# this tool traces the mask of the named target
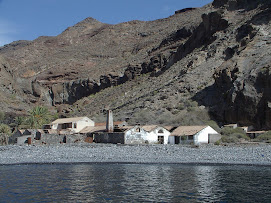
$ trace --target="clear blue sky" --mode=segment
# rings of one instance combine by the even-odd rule
[[[104,23],[115,24],[132,20],[153,20],[167,17],[174,14],[175,11],[187,7],[200,7],[209,3],[213,0],[0,0],[0,46],[18,40],[32,40],[40,36],[55,36],[59,34],[68,27],[73,25],[88,17],[92,17]]]

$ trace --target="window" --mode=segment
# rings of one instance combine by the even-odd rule
[[[191,136],[188,136],[188,140],[193,140],[193,135],[189,135]]]
[[[65,129],[72,128],[72,123],[63,123],[65,124],[61,124],[59,129]]]
[[[77,128],[77,124],[75,122],[73,125],[73,128]]]
[[[158,132],[159,134],[163,134],[164,132],[161,128]]]

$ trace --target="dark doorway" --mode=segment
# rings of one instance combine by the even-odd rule
[[[164,144],[164,136],[158,136],[158,143],[160,144]]]
[[[63,142],[64,143],[68,142],[67,141],[66,135],[65,137],[64,135]]]
[[[180,144],[180,137],[179,136],[175,136],[175,144]]]

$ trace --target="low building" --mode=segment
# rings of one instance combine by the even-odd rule
[[[155,125],[141,126],[135,125],[137,126],[125,126],[114,128],[114,132],[109,132],[107,131],[105,126],[103,126],[87,127],[80,131],[81,134],[85,134],[96,143],[109,143],[118,144],[116,143],[123,144],[168,144],[168,140],[170,133],[169,131],[162,127]]]
[[[169,137],[169,143],[172,144],[193,144],[197,145],[202,144],[213,143],[217,141],[222,138],[221,137],[220,134],[214,130],[214,129],[209,126],[180,126],[173,131]]]
[[[260,135],[264,134],[266,131],[248,131],[250,132],[246,132],[247,136],[251,139],[255,139],[256,138]]]
[[[30,144],[35,140],[41,140],[42,135],[44,135],[45,134],[43,130],[41,129],[26,129],[22,130],[17,130],[13,135],[9,137],[9,144],[16,144],[20,145],[25,144]]]
[[[90,119],[87,117],[76,117],[74,118],[64,118],[58,119],[52,122],[51,127],[52,125],[51,129],[56,130],[65,130],[70,132],[71,133],[77,133],[81,131],[83,129],[88,126],[95,126],[95,122]],[[69,134],[68,132],[65,133]]]
[[[166,128],[156,125],[149,125],[145,126],[142,126],[142,127],[147,133],[147,135],[146,140],[150,143],[167,144],[169,143],[168,140],[170,134],[171,134]]]
[[[160,126],[156,125],[152,125],[140,126],[136,125],[136,126],[128,128],[124,133],[125,134],[124,141],[125,139],[125,144],[168,144],[168,140],[170,133],[168,130]]]
[[[20,130],[18,130],[9,137],[9,144],[13,144],[17,143],[17,139],[20,137],[25,136],[31,136],[31,134],[32,134],[30,130],[24,129]]]

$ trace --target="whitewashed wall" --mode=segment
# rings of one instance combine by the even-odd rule
[[[158,142],[158,136],[164,136],[164,144],[168,144],[169,143],[168,139],[170,134],[171,133],[162,127],[159,127],[150,132],[145,131],[144,129],[138,126],[135,126],[135,127],[125,132],[125,144],[147,144],[145,143],[153,144],[157,144]],[[159,130],[163,130],[163,133],[159,133],[158,134]],[[138,132],[139,131],[141,132]]]
[[[95,126],[95,122],[90,119],[86,117],[85,117],[80,120],[75,122],[71,122],[72,124],[72,128],[68,128],[71,130],[73,131],[71,132],[77,133],[79,132],[84,128],[88,126]],[[53,124],[52,127],[52,129],[61,129],[60,126],[61,125],[63,124]],[[76,128],[74,128],[74,124],[76,124]]]
[[[214,129],[209,126],[205,128],[196,134],[194,136],[194,144],[197,144],[195,145],[199,144],[208,143],[208,135],[211,134],[218,134]]]
[[[157,143],[158,139],[158,136],[164,136],[164,143],[162,144],[169,144],[169,138],[170,132],[164,128],[162,127],[157,127],[156,129],[148,133],[148,135],[147,139],[151,142]],[[164,133],[159,133],[160,130],[164,131],[162,132]]]
[[[72,129],[75,133],[79,132],[84,128],[88,126],[95,126],[95,122],[86,117],[87,118],[84,118],[78,121],[73,123],[72,125]],[[76,127],[78,128],[74,128],[74,123],[78,124],[77,125]]]
[[[144,144],[146,140],[147,134],[147,132],[146,132],[141,128],[138,126],[136,126],[132,128],[125,132],[125,136],[124,140],[125,139],[124,143],[127,144]]]
[[[197,145],[199,144],[208,143],[209,141],[209,134],[220,134],[214,130],[214,129],[209,126],[208,126],[202,130],[194,135],[193,138],[193,140],[187,140],[187,136],[184,136],[183,138],[184,140],[181,139],[181,136],[180,139],[180,144],[189,144],[193,143]],[[169,139],[169,144],[175,144],[175,136],[169,136],[168,141]]]

